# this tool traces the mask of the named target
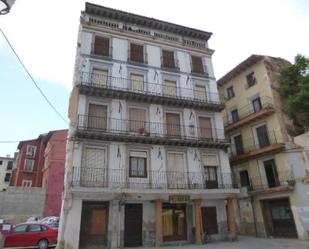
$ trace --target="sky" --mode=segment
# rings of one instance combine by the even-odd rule
[[[217,80],[242,61],[252,54],[260,54],[281,57],[293,62],[294,56],[299,53],[309,56],[309,0],[232,0],[208,0],[176,1],[157,0],[153,1],[131,0],[92,0],[93,3],[158,19],[194,28],[212,32],[213,36],[209,39],[209,47],[215,50],[213,57],[213,64]],[[85,1],[79,0],[16,0],[10,13],[0,16],[0,26],[23,61],[41,88],[60,113],[67,118],[69,97],[72,84],[73,70],[80,13],[84,9]],[[41,134],[52,130],[68,128],[68,124],[61,120],[43,99],[0,34],[0,156],[13,155],[17,148],[18,142],[7,143],[3,141],[18,141],[36,138]]]

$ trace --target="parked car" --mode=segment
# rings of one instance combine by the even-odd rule
[[[60,218],[56,216],[49,216],[51,217],[46,217],[39,221],[40,223],[45,224],[46,224],[51,227],[58,227],[59,225]]]
[[[5,234],[5,238],[4,247],[33,247],[37,247],[40,249],[47,249],[49,246],[58,244],[57,243],[58,228],[52,228],[45,224],[35,223],[20,223],[22,224],[15,225],[9,232]]]

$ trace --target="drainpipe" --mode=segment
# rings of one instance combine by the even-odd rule
[[[254,225],[255,229],[255,233],[256,237],[258,237],[257,224],[256,219],[255,208],[254,203],[254,199],[251,195],[250,199],[251,205],[253,216]]]

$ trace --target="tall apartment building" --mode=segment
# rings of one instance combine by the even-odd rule
[[[8,155],[4,157],[0,157],[0,191],[1,191],[7,188],[9,185],[12,174],[12,171],[14,162],[14,158],[10,157],[10,155]]]
[[[302,180],[309,165],[308,156],[303,148],[293,143],[293,139],[290,135],[295,131],[292,122],[288,119],[283,110],[283,101],[280,95],[279,77],[281,68],[289,63],[284,59],[258,55],[252,55],[218,80],[219,93],[226,98],[225,109],[223,115],[225,131],[231,142],[230,161],[231,167],[240,188],[239,206],[240,210],[240,232],[246,234],[253,234],[259,236],[288,237],[308,238],[309,224],[309,200],[308,196],[309,188],[308,183]]]
[[[228,231],[235,236],[236,228],[235,214],[237,197],[239,190],[233,188],[228,158],[226,151],[229,143],[225,140],[221,113],[223,106],[219,98],[211,60],[212,50],[207,47],[211,33],[92,4],[86,2],[86,8],[81,15],[78,38],[73,90],[71,94],[69,111],[70,125],[69,133],[70,141],[67,148],[66,183],[59,236],[60,248],[118,248],[134,246],[158,246],[171,243],[201,243],[205,233],[211,238],[219,239],[227,236]]]

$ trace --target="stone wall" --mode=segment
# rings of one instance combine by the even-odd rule
[[[45,190],[41,188],[32,188],[14,187],[10,187],[5,191],[0,191],[0,219],[4,219],[9,222],[14,224],[26,221],[29,216],[42,216],[44,207],[45,199]]]

